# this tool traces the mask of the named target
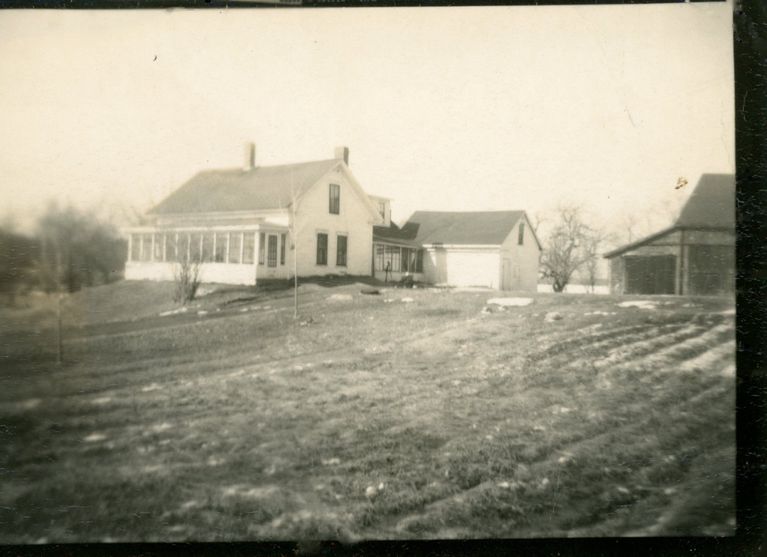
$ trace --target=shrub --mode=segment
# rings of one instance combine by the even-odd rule
[[[201,282],[200,277],[200,263],[186,258],[178,262],[174,270],[174,280],[175,284],[174,297],[174,301],[185,305],[194,300]]]

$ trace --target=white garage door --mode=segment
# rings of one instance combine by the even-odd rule
[[[486,252],[451,251],[446,252],[447,283],[453,286],[484,286],[494,288],[498,288],[500,270],[498,253]]]

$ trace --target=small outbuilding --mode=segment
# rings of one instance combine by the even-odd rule
[[[637,241],[627,244],[604,255],[610,262],[610,289],[614,294],[726,295],[734,293],[735,273],[735,180],[732,174],[703,174],[676,221],[669,227]]]

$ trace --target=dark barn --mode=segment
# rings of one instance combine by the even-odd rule
[[[735,261],[735,182],[733,174],[703,174],[673,226],[604,254],[610,261],[610,284],[612,293],[625,294],[720,295],[734,293]]]

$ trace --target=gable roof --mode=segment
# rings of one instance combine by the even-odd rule
[[[683,208],[675,224],[676,227],[735,228],[735,176],[730,174],[703,174],[699,180],[695,188]]]
[[[448,245],[500,245],[506,238],[520,219],[525,217],[524,211],[451,212],[416,211],[408,220],[401,229],[402,236],[419,244],[424,245],[440,243]]]
[[[284,208],[290,206],[292,186],[297,196],[304,194],[310,188],[323,176],[341,162],[339,158],[318,161],[272,166],[258,166],[248,170],[239,168],[208,170],[199,172],[152,209],[148,214],[168,214],[264,210]]]
[[[735,176],[730,174],[703,174],[692,193],[683,207],[677,220],[670,226],[650,235],[612,250],[604,254],[604,258],[611,258],[653,241],[676,230],[692,228],[703,229],[735,229]]]

